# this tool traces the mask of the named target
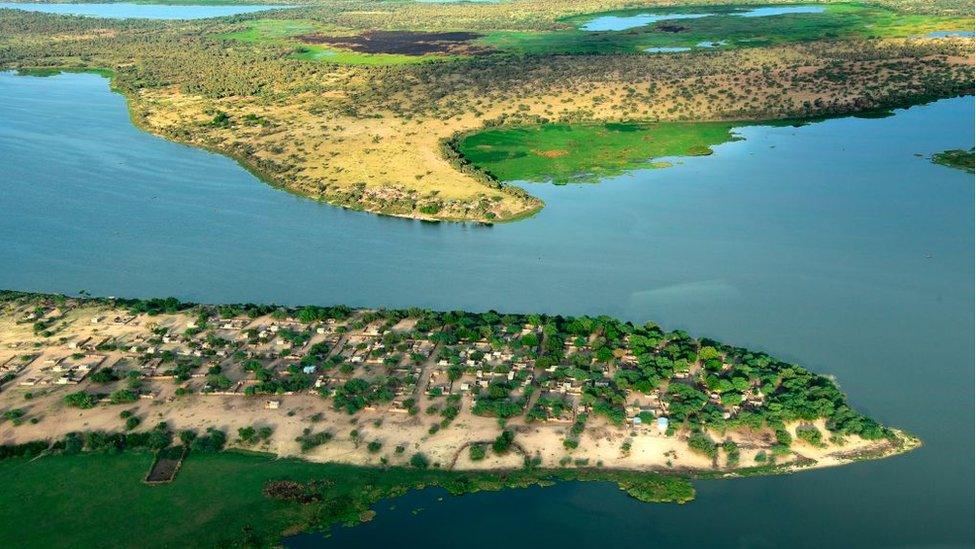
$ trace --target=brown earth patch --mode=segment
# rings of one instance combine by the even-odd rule
[[[317,34],[298,35],[298,40],[308,44],[325,44],[363,53],[377,53],[411,55],[441,54],[460,55],[476,55],[489,53],[493,50],[487,47],[473,44],[472,41],[482,36],[478,33],[466,32],[424,32],[402,31],[380,31],[367,31],[357,35],[336,37]]]

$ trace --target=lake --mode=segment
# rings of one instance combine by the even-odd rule
[[[285,5],[180,5],[154,4],[114,3],[53,4],[47,3],[22,3],[0,2],[0,8],[15,9],[63,15],[74,15],[116,19],[136,18],[169,20],[213,18],[276,9],[282,9],[290,7]]]
[[[126,296],[175,296],[195,301],[303,303],[612,315],[635,321],[655,320],[666,327],[766,351],[836,377],[854,405],[872,417],[920,436],[923,448],[895,458],[781,477],[696,482],[698,499],[685,506],[640,504],[610,485],[579,483],[451,498],[433,489],[380,504],[376,519],[365,525],[288,539],[289,546],[366,547],[408,541],[426,546],[517,547],[645,544],[657,546],[971,546],[974,509],[973,442],[973,175],[930,163],[929,154],[974,146],[972,96],[897,111],[888,118],[841,118],[799,127],[745,127],[736,131],[746,139],[717,146],[713,156],[673,159],[674,168],[645,170],[586,185],[526,185],[548,205],[533,219],[492,226],[417,222],[337,209],[279,191],[260,182],[229,159],[153,137],[131,126],[122,96],[109,92],[106,79],[86,73],[41,78],[0,73],[0,258],[0,288]]]
[[[700,18],[718,15],[732,15],[746,17],[762,17],[789,14],[820,13],[825,11],[824,6],[800,5],[774,7],[774,6],[745,9],[723,13],[641,13],[630,15],[605,15],[597,17],[580,26],[581,30],[592,31],[617,31],[649,25],[661,21],[665,21]]]

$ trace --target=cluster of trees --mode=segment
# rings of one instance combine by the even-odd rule
[[[472,409],[474,414],[504,418],[510,418],[520,415],[524,410],[527,399],[523,396],[512,397],[511,394],[517,386],[514,382],[502,379],[496,379],[489,384],[487,391],[483,391],[477,395],[477,399]]]
[[[395,396],[395,392],[400,383],[398,378],[391,376],[382,376],[373,380],[368,380],[360,378],[354,378],[349,380],[335,390],[333,397],[333,408],[337,410],[344,410],[351,415],[368,406],[378,403],[387,403],[392,401]]]
[[[296,442],[299,442],[301,451],[302,453],[306,453],[317,447],[322,445],[328,442],[334,438],[334,436],[331,432],[325,431],[314,433],[312,432],[311,428],[305,428],[300,436],[296,438]]]
[[[248,386],[245,390],[245,394],[280,394],[308,390],[314,383],[314,379],[311,375],[304,373],[301,364],[290,364],[284,372],[278,372],[264,367],[258,360],[248,360],[243,365],[245,370],[254,372],[259,383]]]

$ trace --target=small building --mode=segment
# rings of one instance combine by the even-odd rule
[[[269,400],[265,402],[265,408],[271,410],[279,409],[281,404],[281,401],[277,400]]]
[[[663,416],[657,418],[656,422],[657,428],[662,433],[666,432],[668,428],[669,422],[668,418]]]

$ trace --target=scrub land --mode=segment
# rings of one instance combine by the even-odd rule
[[[288,308],[248,304],[213,306],[186,304],[173,299],[133,300],[84,298],[3,292],[0,316],[0,470],[5,480],[0,540],[15,541],[27,513],[58,513],[66,522],[31,539],[41,546],[128,536],[120,525],[155,525],[146,545],[170,545],[202,540],[212,544],[274,542],[281,534],[371,519],[377,501],[423,486],[439,486],[454,494],[573,480],[612,482],[637,499],[650,502],[687,502],[695,495],[689,479],[786,473],[890,456],[919,446],[918,439],[880,424],[853,409],[832,379],[756,352],[648,324],[638,325],[605,318],[402,310],[356,310],[341,306]],[[115,490],[95,489],[111,477]]]
[[[840,115],[909,105],[973,92],[972,5],[954,0],[927,2],[895,0],[876,5],[829,3],[818,11],[779,13],[757,3],[702,7],[605,0],[540,1],[465,4],[341,0],[284,10],[197,21],[116,20],[49,15],[8,10],[0,11],[0,69],[100,68],[111,72],[113,88],[126,96],[134,123],[157,135],[231,156],[271,185],[335,205],[389,215],[434,220],[494,222],[524,218],[543,207],[542,202],[510,181],[589,181],[641,165],[659,155],[699,154],[724,139],[721,124]],[[588,30],[604,17],[620,19],[651,15],[660,20],[616,30]],[[580,139],[595,139],[592,154],[580,148]],[[648,48],[688,48],[674,53],[651,53]],[[641,127],[641,132],[619,131],[625,127]]]

